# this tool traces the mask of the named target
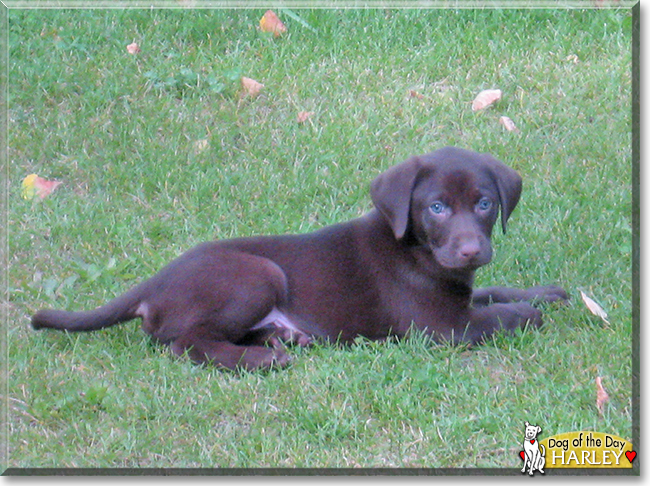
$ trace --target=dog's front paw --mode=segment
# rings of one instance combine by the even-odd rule
[[[569,300],[569,295],[563,288],[555,285],[549,285],[545,286],[537,286],[526,289],[527,295],[527,300],[534,303],[545,302],[545,303],[558,302],[563,302]]]
[[[515,312],[518,319],[518,323],[517,327],[523,328],[527,326],[537,327],[541,327],[543,323],[542,315],[541,311],[537,309],[527,302],[519,302],[517,303],[509,304],[512,310]]]

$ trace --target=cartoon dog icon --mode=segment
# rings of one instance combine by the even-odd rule
[[[544,474],[545,459],[545,449],[543,445],[541,446],[542,450],[540,452],[540,445],[537,439],[537,435],[542,432],[541,427],[534,425],[530,425],[529,422],[525,422],[525,436],[523,446],[525,455],[524,460],[524,465],[521,471],[524,474],[528,465],[529,467],[528,475],[533,476],[533,472],[536,470],[543,474]]]

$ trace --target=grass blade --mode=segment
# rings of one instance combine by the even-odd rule
[[[307,29],[313,32],[314,33],[318,34],[318,31],[307,22],[294,12],[290,9],[282,8],[283,9],[279,9],[282,13],[287,14],[286,15],[300,24]]]

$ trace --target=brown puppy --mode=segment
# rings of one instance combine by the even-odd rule
[[[313,337],[347,343],[357,336],[381,340],[390,335],[404,336],[412,324],[439,339],[477,343],[500,329],[511,330],[524,325],[541,325],[541,314],[530,302],[564,300],[568,296],[560,287],[548,286],[522,290],[497,287],[471,291],[475,270],[490,261],[492,252],[490,238],[500,208],[502,230],[521,195],[521,179],[515,171],[488,155],[450,147],[426,155],[413,157],[378,176],[371,185],[371,195],[376,208],[361,218],[322,229],[311,234],[244,238],[200,244],[167,265],[156,275],[103,306],[88,312],[41,310],[32,317],[32,327],[80,331],[96,330],[139,317],[144,330],[182,356],[186,351],[192,360],[232,369],[239,367],[254,369],[286,364],[288,360],[282,342],[308,345]]]

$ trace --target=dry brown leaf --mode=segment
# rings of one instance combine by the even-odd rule
[[[499,120],[499,123],[508,131],[513,131],[517,132],[518,130],[516,126],[512,120],[509,117],[505,116],[501,116]]]
[[[134,43],[128,45],[127,48],[128,53],[132,54],[133,55],[137,54],[141,52],[141,50],[138,44],[134,42]]]
[[[472,110],[475,111],[483,110],[497,101],[502,98],[502,91],[499,89],[491,89],[482,91],[477,95],[472,104]]]
[[[254,97],[258,96],[260,92],[264,85],[250,78],[242,77],[241,82],[243,88],[244,94],[249,96]]]
[[[608,317],[607,313],[604,310],[599,304],[589,297],[580,289],[580,293],[583,301],[591,313],[600,318],[608,324],[609,324]]]
[[[303,123],[309,119],[314,113],[315,112],[311,112],[304,111],[300,112],[299,112],[297,116],[297,122],[299,123]]]
[[[32,199],[37,196],[43,199],[52,193],[61,183],[60,181],[44,179],[35,174],[30,174],[22,180],[22,197],[26,199]]]
[[[272,10],[267,10],[263,16],[260,20],[259,24],[261,32],[268,32],[273,33],[275,37],[279,37],[283,33],[287,32],[287,28],[278,17]]]
[[[603,415],[603,410],[605,403],[609,400],[609,396],[602,385],[602,377],[596,377],[597,396],[596,403],[598,409],[600,414]]]
[[[409,90],[409,96],[412,98],[421,99],[419,100],[424,99],[424,95],[423,95],[418,92],[414,90]]]

